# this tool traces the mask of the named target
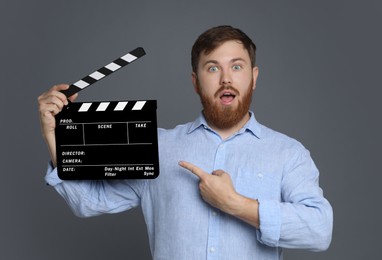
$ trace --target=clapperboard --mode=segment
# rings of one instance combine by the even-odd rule
[[[70,102],[56,117],[56,127],[55,131],[56,139],[57,164],[58,176],[63,180],[108,179],[155,179],[159,174],[158,146],[156,113],[157,105],[156,100],[126,100],[124,101],[80,102]],[[143,48],[137,48],[71,85],[64,93],[68,97],[85,88],[145,55]]]

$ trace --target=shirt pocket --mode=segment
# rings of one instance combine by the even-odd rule
[[[254,199],[264,198],[269,199],[279,199],[281,190],[280,189],[280,179],[277,174],[269,172],[265,172],[259,169],[253,168],[249,169],[245,168],[239,168],[238,171],[235,182],[234,183],[236,191],[243,196],[248,197]]]

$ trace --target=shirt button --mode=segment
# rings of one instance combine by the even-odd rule
[[[213,216],[216,216],[217,214],[214,210],[212,213]]]
[[[213,253],[215,252],[215,248],[214,247],[210,247],[210,252]]]

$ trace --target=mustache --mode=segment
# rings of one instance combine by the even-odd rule
[[[219,97],[219,95],[222,91],[229,90],[235,94],[237,96],[239,95],[239,91],[234,87],[230,85],[225,85],[221,86],[215,93],[214,96],[215,98]]]

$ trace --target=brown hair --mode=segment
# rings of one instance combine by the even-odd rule
[[[237,41],[243,44],[244,48],[248,51],[251,61],[252,68],[255,66],[256,54],[256,46],[250,38],[243,32],[239,29],[226,25],[222,25],[210,29],[201,34],[195,42],[192,48],[191,55],[191,63],[193,72],[197,73],[197,68],[199,61],[200,56],[202,53],[207,55],[210,53],[222,44],[228,41]]]

